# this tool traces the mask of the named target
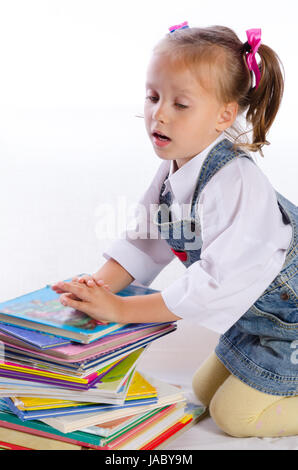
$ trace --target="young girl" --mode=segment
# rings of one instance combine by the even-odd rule
[[[107,262],[95,273],[67,283],[59,282],[53,286],[64,304],[83,311],[95,319],[123,323],[146,322],[162,322],[188,319],[220,333],[220,339],[215,351],[194,375],[193,388],[199,400],[209,407],[210,414],[221,429],[233,436],[273,436],[298,434],[298,338],[297,207],[273,189],[268,180],[252,159],[249,152],[262,151],[268,131],[277,113],[283,95],[283,78],[278,57],[272,49],[261,43],[261,30],[247,30],[247,41],[243,43],[231,29],[225,27],[189,28],[186,22],[174,27],[155,47],[147,72],[145,111],[145,125],[155,152],[162,162],[152,182],[140,201],[140,207],[146,208],[146,228],[127,230],[124,237],[113,243],[105,255]],[[182,276],[161,292],[143,296],[123,297],[114,295],[136,279],[147,286],[176,255],[187,268]],[[237,143],[231,137],[236,118],[244,114],[252,132],[252,141]],[[151,205],[157,205],[158,210],[152,216]],[[258,51],[261,60],[258,66],[255,55]]]

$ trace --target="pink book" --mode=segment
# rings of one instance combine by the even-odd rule
[[[33,357],[44,358],[47,360],[53,360],[54,356],[57,363],[69,363],[80,362],[91,359],[93,357],[99,357],[115,350],[134,343],[138,340],[144,340],[155,335],[164,335],[176,329],[176,325],[171,324],[169,325],[162,325],[151,326],[137,332],[125,333],[115,335],[107,336],[92,343],[88,344],[72,344],[55,348],[47,351],[46,353],[33,348],[25,347],[16,339],[4,334],[0,334],[0,339],[6,344],[14,347],[15,349],[27,352]]]
[[[166,415],[172,412],[173,408],[177,405],[173,404],[161,411],[155,415],[136,426],[132,429],[131,430],[126,432],[106,446],[105,445],[105,449],[109,449],[112,450],[116,448],[121,444],[130,438],[133,437],[151,424],[159,420]]]

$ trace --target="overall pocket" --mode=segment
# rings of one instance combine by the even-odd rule
[[[282,322],[294,325],[296,323],[298,328],[298,298],[297,294],[298,280],[298,270],[292,277],[285,282],[283,282],[278,286],[271,290],[269,289],[255,302],[254,307],[258,310],[260,314],[264,313],[266,316],[270,314],[278,320]]]

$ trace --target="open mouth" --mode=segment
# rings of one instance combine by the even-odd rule
[[[169,141],[172,140],[168,137],[158,132],[154,132],[153,134],[153,138],[154,137],[159,140],[162,141],[167,142],[165,141]]]

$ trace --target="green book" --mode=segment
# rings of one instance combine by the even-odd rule
[[[40,421],[34,420],[29,421],[25,422],[20,419],[12,413],[0,412],[0,427],[8,427],[15,430],[27,433],[49,438],[57,439],[57,436],[63,438],[62,440],[66,442],[70,442],[78,444],[82,446],[86,446],[86,444],[96,447],[102,447],[104,444],[104,438],[101,436],[91,434],[80,431],[75,431],[68,433],[63,433],[48,425]]]

